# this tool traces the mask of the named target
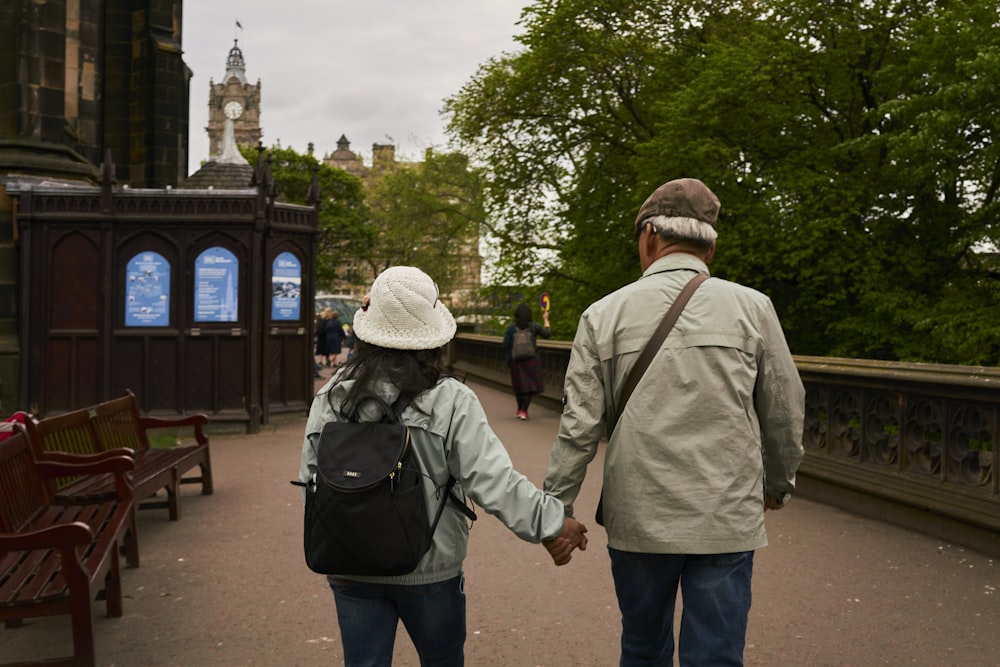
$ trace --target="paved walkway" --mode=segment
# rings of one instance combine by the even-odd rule
[[[169,523],[163,510],[140,513],[141,568],[124,571],[125,614],[116,620],[104,617],[103,603],[94,603],[98,665],[124,667],[342,665],[334,605],[323,578],[307,570],[301,554],[301,508],[297,490],[287,482],[297,474],[304,419],[296,419],[256,434],[212,437],[216,495],[199,496],[196,487],[184,487],[180,523]],[[758,552],[745,663],[773,667],[813,665],[998,665],[1000,654],[1000,566],[981,554],[797,498],[784,511],[767,515],[770,546]],[[468,603],[467,664],[491,666],[608,666],[618,664],[619,619],[602,529],[591,524],[590,548],[564,567],[555,569],[542,547],[522,542],[484,513],[473,528],[466,568]],[[475,386],[496,429],[519,469],[540,485],[559,415],[537,408],[528,423],[515,420],[513,397],[490,388]],[[33,619],[20,629],[0,629],[0,663],[69,654],[69,617]],[[600,485],[595,467],[576,506],[583,521],[592,517]],[[402,629],[396,644],[396,665],[408,667],[419,664]]]

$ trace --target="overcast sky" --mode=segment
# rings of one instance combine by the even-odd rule
[[[185,63],[192,69],[189,174],[209,157],[207,136],[209,79],[220,84],[235,36],[245,58],[248,83],[261,82],[261,125],[265,147],[277,142],[303,153],[313,141],[317,158],[333,151],[342,133],[351,141],[351,148],[370,163],[372,143],[395,143],[398,157],[418,158],[428,146],[445,147],[444,120],[440,113],[445,98],[458,92],[488,58],[515,50],[521,9],[531,0],[283,0],[195,0],[184,3],[182,43]]]

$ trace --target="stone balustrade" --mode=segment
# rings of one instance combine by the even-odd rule
[[[994,468],[994,448],[1000,429],[1000,368],[992,368],[798,356],[795,360],[807,391],[804,443],[806,455],[799,473],[797,495],[834,505],[857,513],[904,526],[989,553],[1000,554],[1000,482]],[[451,343],[451,362],[457,371],[495,385],[509,387],[509,374],[500,338],[462,333]],[[545,371],[546,392],[535,400],[558,409],[571,345],[567,342],[539,341],[539,351]]]

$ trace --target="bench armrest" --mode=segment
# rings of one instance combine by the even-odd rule
[[[55,461],[46,459],[36,462],[37,469],[45,477],[62,477],[111,473],[125,473],[133,471],[135,467],[135,461],[131,456],[121,455],[101,459],[76,462]],[[91,459],[90,455],[84,458]]]
[[[36,462],[36,467],[39,473],[43,477],[52,479],[60,477],[74,477],[83,475],[106,474],[114,474],[116,495],[120,502],[133,503],[134,496],[130,473],[135,470],[135,460],[130,456],[123,456],[107,457],[102,460],[85,463],[65,463],[45,460]]]
[[[71,464],[84,464],[97,463],[105,460],[124,456],[130,458],[134,457],[135,451],[129,448],[118,448],[91,454],[83,454],[55,451],[47,451],[42,454],[41,461],[48,462]]]
[[[174,417],[170,418],[162,417],[140,416],[139,421],[139,426],[147,431],[153,429],[184,427],[188,426],[192,427],[196,440],[199,445],[207,444],[208,440],[203,431],[203,427],[208,421],[206,414],[195,414],[182,417]]]
[[[20,533],[0,533],[0,552],[15,551],[22,551],[82,546],[89,544],[94,538],[94,534],[89,526],[82,522],[73,522]]]

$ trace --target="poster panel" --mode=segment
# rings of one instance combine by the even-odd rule
[[[272,266],[272,293],[271,316],[272,321],[296,321],[300,319],[301,303],[302,270],[301,263],[295,255],[289,252],[283,252],[274,259]]]
[[[195,261],[194,302],[194,322],[238,322],[238,288],[239,264],[235,255],[224,247],[211,247],[202,252]]]
[[[136,254],[126,265],[125,304],[124,323],[126,327],[169,327],[170,277],[171,268],[169,262],[157,252],[147,251]]]

